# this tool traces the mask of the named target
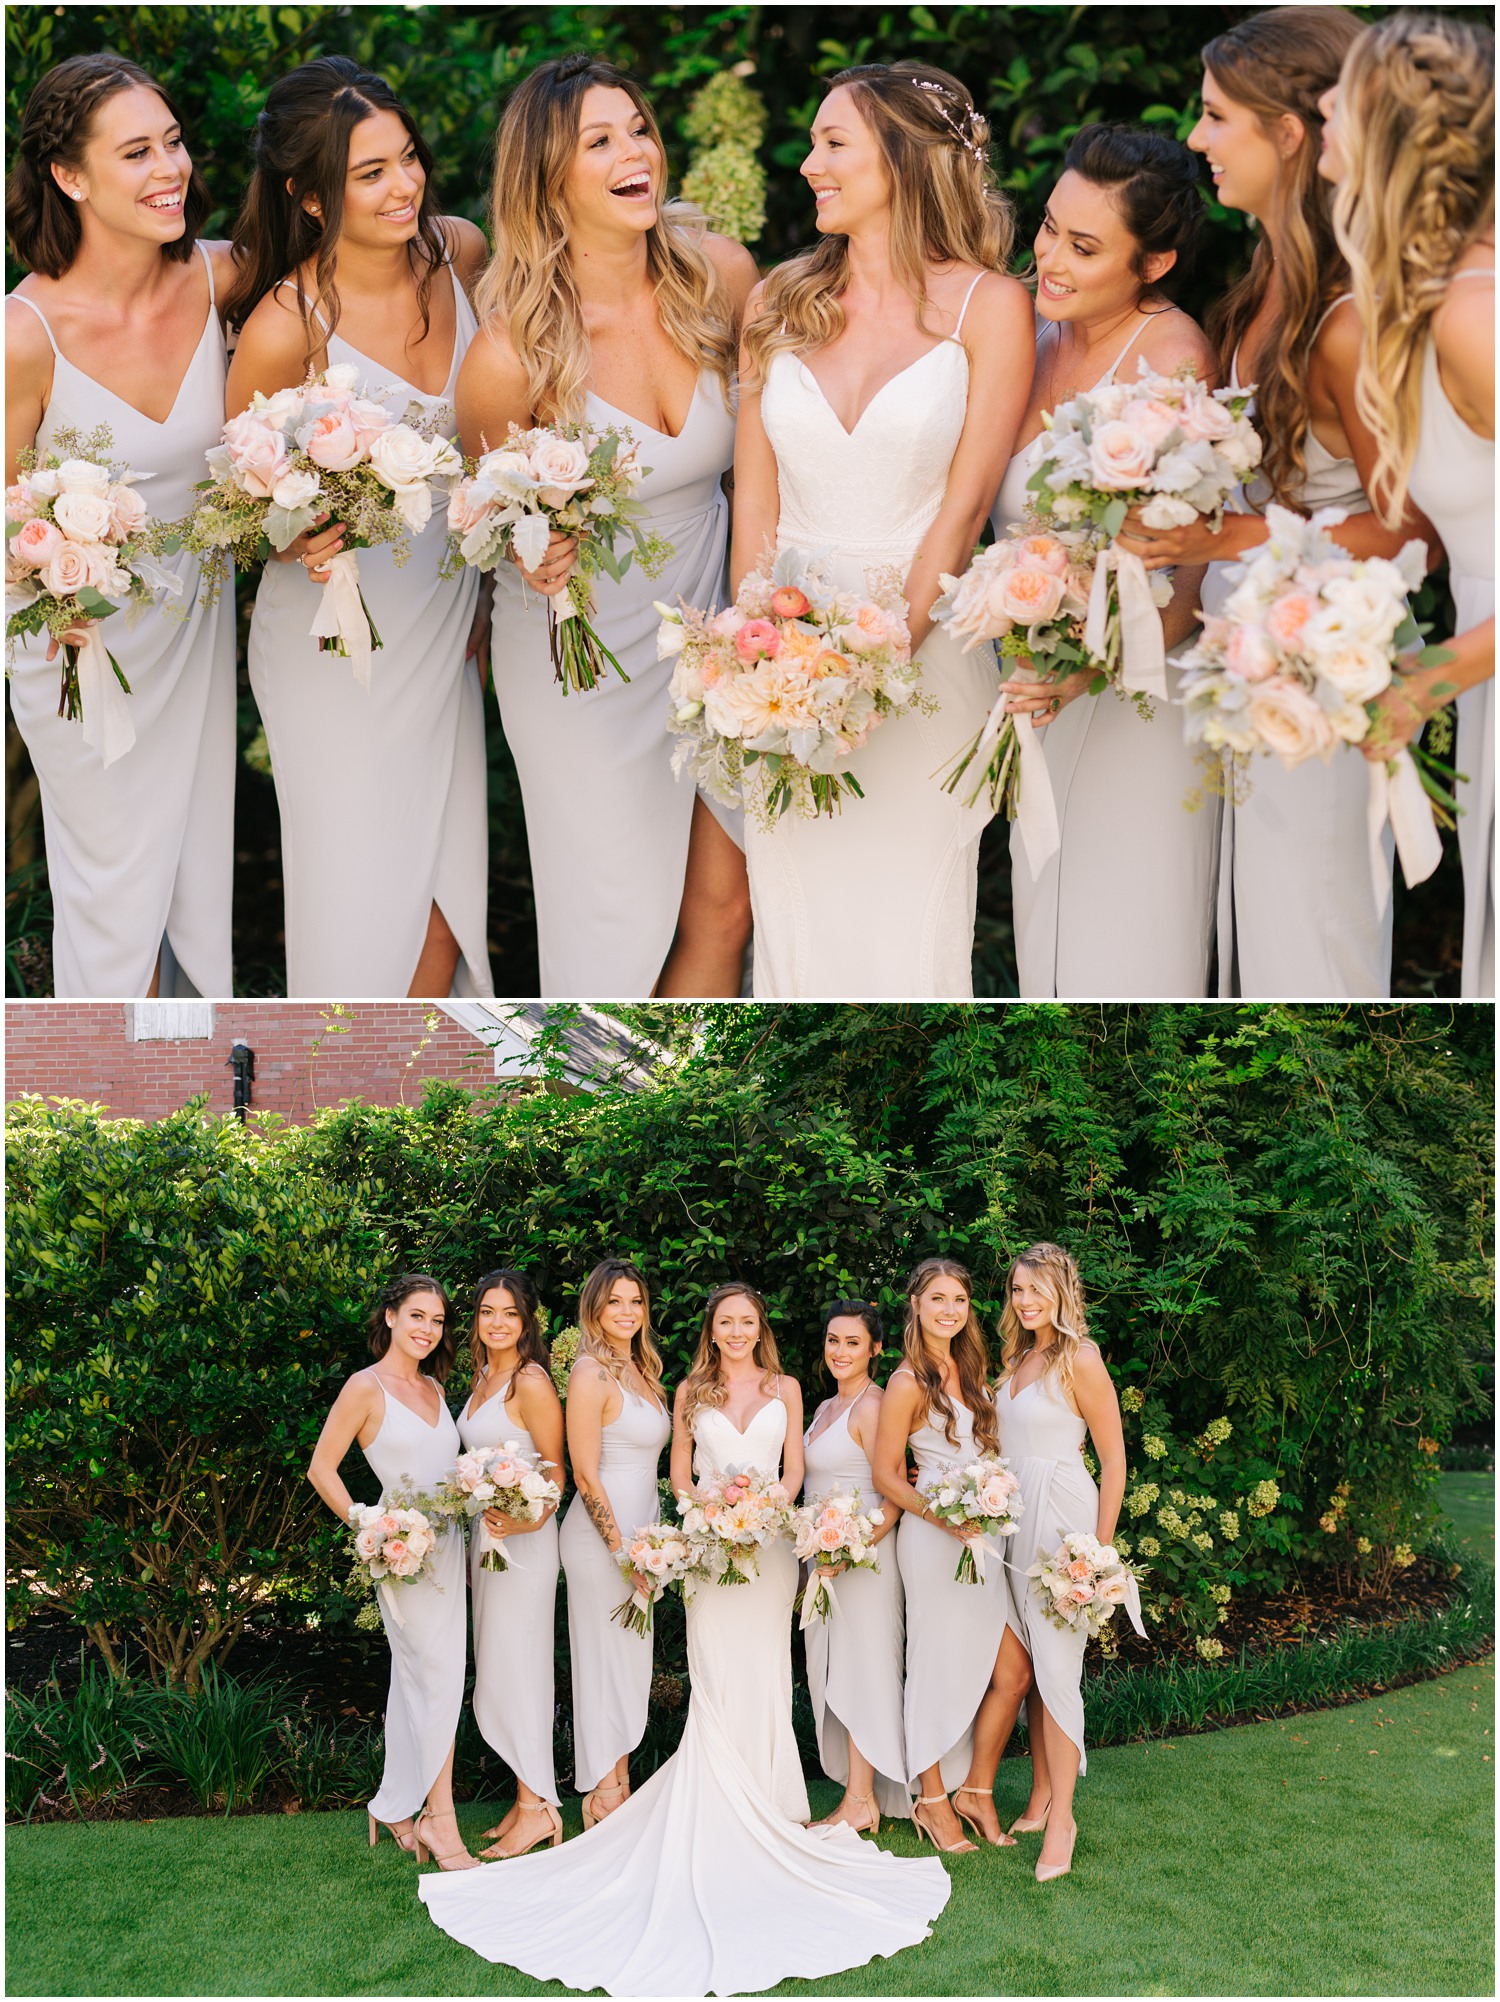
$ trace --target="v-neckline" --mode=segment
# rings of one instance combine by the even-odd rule
[[[444,1408],[441,1393],[439,1391],[439,1410],[437,1418],[429,1422],[411,1406],[389,1389],[377,1373],[372,1371],[381,1387],[383,1396],[388,1402],[394,1402],[409,1413],[430,1432],[436,1432],[440,1427]]]
[[[815,1430],[818,1414],[814,1415],[813,1428],[809,1429],[805,1443],[809,1446],[828,1436],[841,1420],[845,1423],[846,1429],[853,1410],[863,1398],[866,1392],[862,1391],[859,1397],[852,1400],[840,1410],[836,1411],[834,1416],[821,1431]]]
[[[698,397],[702,378],[700,374],[695,383],[688,407],[678,432],[673,433],[652,425],[620,406],[615,405],[595,390],[591,389],[586,393],[612,413],[668,442],[676,442],[681,439],[691,419]]]
[[[472,1390],[465,1407],[465,1414],[471,1418],[476,1417],[478,1412],[499,1400],[502,1406],[503,1413],[517,1373],[513,1369],[500,1390],[493,1392],[478,1405],[474,1404]]]
[[[940,340],[884,381],[870,397],[851,428],[845,426],[823,386],[808,362],[799,356],[798,361],[813,383],[822,402],[846,438],[852,439],[877,401],[896,383],[935,353],[946,347],[958,345],[962,351],[962,344],[946,337]]]
[[[83,369],[63,352],[53,336],[55,356],[94,387],[110,397],[142,421],[160,430],[169,429],[175,417],[188,381],[194,370],[211,325],[217,321],[217,308],[211,297],[205,323],[188,363],[178,384],[171,408],[166,418],[158,420],[145,413],[109,386]]]
[[[751,1416],[747,1425],[743,1427],[736,1425],[723,1408],[717,1408],[717,1414],[742,1438],[746,1437],[749,1429],[758,1419],[761,1414],[783,1400],[773,1396],[758,1408]]]
[[[444,262],[450,278],[454,316],[454,324],[450,357],[442,388],[436,392],[428,392],[396,370],[392,371],[376,358],[357,348],[335,328],[324,333],[324,350],[335,338],[378,375],[394,375],[394,380],[414,395],[434,403],[447,402],[455,385],[454,380],[459,358],[460,323],[459,310],[459,284],[451,265]]]

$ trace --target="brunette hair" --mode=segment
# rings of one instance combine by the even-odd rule
[[[681,1422],[683,1430],[690,1435],[696,1411],[701,1408],[720,1408],[727,1394],[716,1343],[712,1340],[712,1322],[718,1306],[729,1297],[742,1296],[754,1307],[760,1327],[752,1357],[762,1371],[761,1388],[771,1390],[782,1371],[765,1301],[759,1292],[748,1284],[733,1281],[717,1287],[705,1302],[697,1347],[685,1382]]]
[[[425,177],[414,240],[408,247],[419,273],[418,300],[424,338],[429,326],[431,285],[448,252],[434,193],[434,156],[404,105],[384,79],[343,56],[327,56],[298,67],[272,84],[256,122],[253,170],[232,235],[239,270],[225,302],[226,320],[238,330],[261,299],[284,279],[294,281],[310,361],[336,329],[340,308],[335,283],[336,249],[341,229],[351,138],[356,125],[379,112],[392,112],[407,129]],[[315,298],[307,297],[300,269],[309,258],[315,259]],[[321,213],[311,216],[303,204],[311,196]]]
[[[1206,214],[1197,159],[1186,146],[1158,130],[1125,124],[1096,122],[1082,126],[1068,145],[1062,167],[1109,192],[1136,246],[1131,268],[1147,289],[1170,297],[1192,267],[1204,232]],[[1161,278],[1148,283],[1143,272],[1147,256],[1175,252],[1175,263]]]
[[[54,162],[81,171],[98,109],[117,92],[138,86],[156,94],[179,126],[182,120],[174,102],[159,82],[134,61],[108,53],[72,56],[50,69],[32,89],[23,112],[15,155],[6,182],[6,230],[12,253],[27,269],[53,279],[61,278],[75,259],[83,233],[76,204],[63,193],[50,170]],[[161,246],[161,254],[170,261],[187,263],[211,206],[211,197],[200,171],[194,166],[184,195],[182,236]]]
[[[1355,401],[1378,446],[1369,499],[1388,527],[1401,522],[1420,423],[1423,364],[1432,322],[1461,254],[1494,220],[1494,36],[1484,25],[1436,14],[1400,12],[1366,27],[1346,57],[1339,87],[1338,134],[1348,170],[1333,199],[1334,230],[1348,263],[1362,335]]]
[[[844,1299],[831,1302],[823,1312],[823,1330],[825,1337],[833,1318],[856,1318],[862,1321],[870,1335],[873,1347],[879,1349],[883,1344],[884,1336],[882,1319],[878,1310],[873,1303],[860,1299]]]
[[[639,1287],[643,1310],[642,1327],[632,1341],[630,1356],[652,1396],[665,1404],[662,1387],[663,1363],[652,1336],[649,1289],[643,1273],[632,1261],[608,1258],[595,1266],[585,1279],[579,1298],[579,1357],[587,1355],[600,1364],[618,1383],[622,1379],[623,1365],[600,1325],[600,1313],[615,1283],[624,1278]]]
[[[564,186],[576,152],[584,95],[594,85],[621,90],[633,103],[665,165],[665,151],[656,118],[638,82],[613,64],[595,55],[575,54],[539,64],[511,94],[499,123],[491,198],[493,256],[475,291],[480,320],[498,319],[527,375],[529,408],[539,424],[581,418],[590,363],[590,346],[567,245],[568,223]],[[733,309],[728,287],[700,243],[707,224],[701,215],[681,203],[665,204],[662,186],[656,223],[646,233],[647,265],[662,329],[681,354],[716,374],[728,404],[735,367]]]
[[[1001,1379],[1006,1380],[1036,1348],[1037,1334],[1022,1324],[1011,1301],[1011,1289],[1017,1269],[1024,1267],[1033,1273],[1052,1294],[1051,1336],[1044,1375],[1055,1374],[1066,1397],[1072,1394],[1074,1360],[1081,1345],[1090,1340],[1083,1286],[1074,1256],[1053,1242],[1041,1241],[1030,1246],[1011,1262],[1006,1281],[1006,1297],[1001,1311],[1000,1332],[1002,1342]]]
[[[395,1314],[406,1300],[417,1293],[430,1292],[440,1298],[444,1313],[444,1329],[440,1342],[419,1362],[419,1373],[431,1375],[439,1384],[446,1382],[457,1355],[457,1335],[452,1323],[451,1303],[445,1289],[437,1279],[426,1273],[408,1272],[399,1275],[388,1283],[368,1318],[367,1329],[369,1351],[378,1363],[391,1347],[392,1332],[386,1313]]]
[[[1004,273],[1014,241],[1014,214],[1008,198],[999,190],[988,158],[989,128],[964,85],[946,71],[904,58],[893,65],[863,64],[839,72],[825,88],[848,87],[879,146],[889,181],[891,209],[890,246],[894,272],[913,300],[916,325],[926,333],[926,264],[955,262]],[[846,325],[841,297],[849,282],[848,240],[830,233],[808,250],[772,271],[763,284],[759,309],[745,322],[744,343],[752,372],[761,379],[776,352],[815,350],[835,340]]]
[[[973,1281],[967,1269],[956,1260],[937,1256],[922,1260],[910,1274],[906,1283],[908,1302],[903,1338],[903,1358],[923,1393],[927,1414],[935,1412],[942,1418],[945,1438],[957,1448],[956,1412],[942,1384],[941,1374],[928,1353],[919,1318],[917,1302],[931,1280],[940,1275],[956,1279],[971,1297],[965,1326],[951,1342],[950,1353],[958,1374],[961,1399],[972,1415],[974,1443],[982,1453],[998,1452],[998,1420],[989,1387],[989,1354],[986,1339],[972,1301]]]
[[[1251,16],[1209,42],[1201,52],[1206,67],[1225,94],[1257,115],[1267,128],[1283,115],[1292,114],[1303,124],[1303,142],[1281,171],[1278,251],[1262,232],[1247,272],[1210,314],[1208,331],[1218,350],[1223,380],[1229,381],[1233,354],[1267,294],[1274,266],[1280,276],[1280,301],[1257,368],[1255,421],[1265,446],[1260,469],[1275,500],[1294,504],[1306,470],[1305,445],[1311,421],[1307,382],[1310,356],[1320,322],[1330,302],[1347,287],[1347,274],[1332,225],[1332,190],[1318,174],[1322,121],[1317,99],[1337,81],[1343,60],[1361,31],[1361,22],[1341,6],[1282,5]]]
[[[499,1287],[508,1291],[521,1314],[522,1330],[517,1346],[516,1376],[533,1362],[545,1370],[549,1367],[549,1353],[541,1331],[538,1298],[534,1284],[528,1276],[513,1269],[499,1268],[484,1274],[476,1284],[470,1318],[469,1348],[476,1375],[488,1365],[488,1351],[479,1334],[479,1311],[488,1292]]]

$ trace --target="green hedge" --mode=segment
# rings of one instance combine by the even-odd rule
[[[917,1257],[942,1249],[968,1260],[990,1318],[1008,1256],[1040,1235],[1068,1242],[1080,1256],[1097,1332],[1127,1401],[1133,1484],[1122,1528],[1146,1562],[1156,1615],[1203,1635],[1217,1619],[1216,1587],[1279,1586],[1326,1566],[1379,1583],[1423,1530],[1438,1456],[1459,1407],[1472,1408],[1491,1315],[1493,1017],[1481,1010],[1202,1006],[703,1010],[692,1047],[651,1090],[521,1098],[432,1086],[417,1108],[346,1107],[292,1132],[272,1120],[212,1123],[190,1109],[154,1127],[23,1099],[8,1114],[10,1620],[24,1618],[37,1586],[54,1593],[108,1655],[141,1627],[157,1674],[189,1680],[230,1647],[250,1608],[286,1593],[339,1615],[337,1530],[300,1478],[336,1385],[365,1359],[359,1324],[383,1274],[417,1265],[442,1275],[464,1311],[474,1275],[502,1262],[530,1269],[556,1321],[571,1319],[584,1272],[608,1253],[635,1256],[649,1273],[670,1381],[685,1373],[703,1296],[728,1276],[765,1291],[788,1368],[821,1395],[819,1307],[849,1292],[877,1298],[899,1326],[902,1277]],[[1265,1517],[1248,1504],[1265,1480],[1281,1491]],[[352,1455],[356,1493],[373,1485]]]

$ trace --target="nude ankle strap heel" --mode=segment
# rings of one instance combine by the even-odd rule
[[[989,1846],[1015,1846],[1013,1838],[1006,1833],[992,1838],[985,1832],[976,1815],[957,1806],[960,1795],[968,1794],[980,1798],[994,1798],[983,1789],[965,1785],[956,1790],[952,1802],[956,1815],[968,1826]]]
[[[918,1810],[924,1805],[950,1804],[946,1794],[935,1796],[919,1796],[913,1807],[913,1821],[922,1840],[930,1840],[940,1853],[976,1853],[976,1845],[963,1838],[953,1845],[942,1844],[922,1819]]]

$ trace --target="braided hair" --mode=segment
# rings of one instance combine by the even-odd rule
[[[1400,12],[1366,29],[1345,58],[1337,118],[1347,170],[1334,199],[1334,228],[1348,264],[1362,332],[1355,401],[1378,446],[1370,499],[1383,521],[1394,527],[1401,519],[1419,427],[1423,359],[1432,321],[1462,252],[1494,221],[1494,37],[1489,27],[1430,13]]]
[[[1311,423],[1307,372],[1318,325],[1329,303],[1346,289],[1346,274],[1333,233],[1330,188],[1318,175],[1322,122],[1317,99],[1336,82],[1343,59],[1362,29],[1358,19],[1340,6],[1284,5],[1251,16],[1208,43],[1202,51],[1204,64],[1226,96],[1256,113],[1268,129],[1281,116],[1293,114],[1304,128],[1301,146],[1284,162],[1280,184],[1277,247],[1262,232],[1248,272],[1209,316],[1208,331],[1218,350],[1221,374],[1228,381],[1233,354],[1265,298],[1275,268],[1280,278],[1280,301],[1257,368],[1255,420],[1265,446],[1260,470],[1277,501],[1294,505],[1306,471],[1306,442]]]
[[[72,56],[48,71],[31,91],[23,111],[17,147],[6,183],[6,229],[13,256],[29,270],[59,280],[74,262],[83,232],[76,204],[65,195],[51,171],[54,163],[82,171],[98,109],[118,91],[140,87],[158,95],[173,119],[181,123],[175,104],[160,84],[134,61],[108,53]],[[200,172],[193,167],[183,204],[184,233],[160,248],[169,261],[188,262],[212,201]]]

